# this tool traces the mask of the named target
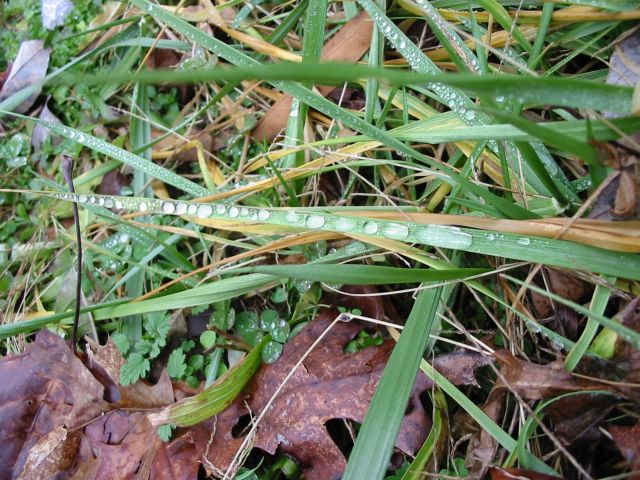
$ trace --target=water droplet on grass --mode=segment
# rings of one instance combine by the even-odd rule
[[[287,221],[292,223],[296,223],[300,222],[301,218],[301,216],[297,214],[297,213],[293,211],[289,211],[286,215],[286,219]]]
[[[373,235],[377,233],[379,229],[379,227],[378,223],[371,221],[364,223],[363,230],[363,232],[368,235]]]
[[[172,214],[175,212],[176,208],[175,204],[172,202],[163,202],[162,207],[162,211],[166,214]]]
[[[215,206],[215,210],[218,215],[223,215],[226,213],[227,207],[224,205],[220,205],[220,204]]]
[[[193,204],[189,204],[187,208],[187,213],[190,215],[194,215],[197,211],[197,205]]]
[[[188,208],[186,203],[182,202],[180,202],[176,204],[176,208],[175,210],[176,214],[181,215],[183,215],[188,212],[187,211]]]
[[[257,218],[262,221],[265,221],[269,219],[271,215],[270,211],[265,209],[260,209],[257,214]]]
[[[416,239],[420,242],[429,245],[439,246],[448,248],[461,249],[469,248],[472,244],[472,236],[456,227],[440,226],[432,225],[434,226],[426,226],[417,228],[415,234]]]
[[[206,218],[210,217],[213,212],[213,208],[211,205],[207,204],[203,204],[199,206],[198,206],[196,214],[198,218]]]
[[[239,209],[236,207],[230,207],[228,211],[228,215],[233,218],[237,217],[239,213]]]
[[[409,229],[406,225],[395,223],[389,223],[383,225],[382,230],[382,234],[387,237],[393,239],[399,240],[403,240],[407,238],[409,234]]]
[[[345,217],[336,217],[332,222],[335,229],[336,230],[341,232],[345,232],[353,230],[357,227],[357,223],[354,219]]]
[[[325,225],[326,221],[326,220],[323,216],[319,215],[311,215],[307,218],[306,223],[307,227],[314,229],[318,229],[323,227]]]

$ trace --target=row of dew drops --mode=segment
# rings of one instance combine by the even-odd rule
[[[204,219],[212,217],[221,217],[227,219],[239,219],[250,222],[261,222],[310,229],[362,234],[381,237],[393,240],[408,241],[453,248],[467,248],[471,246],[473,239],[472,235],[455,226],[421,225],[409,222],[403,223],[382,220],[364,219],[341,215],[294,211],[277,211],[268,209],[221,204],[214,204],[153,199],[136,199],[84,194],[56,193],[51,195],[59,199],[121,210],[125,209],[142,213],[162,213],[168,215],[189,215]]]

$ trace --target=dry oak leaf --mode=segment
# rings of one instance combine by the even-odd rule
[[[47,442],[46,436],[63,426],[69,429],[79,426],[100,415],[107,407],[107,403],[103,398],[104,388],[90,373],[68,347],[64,340],[47,329],[43,329],[37,335],[35,341],[27,346],[23,353],[6,357],[0,361],[0,429],[4,436],[3,447],[0,451],[0,479],[17,478],[25,468],[32,447],[46,448]],[[67,435],[51,451],[64,451],[66,441],[77,441],[76,437]],[[29,469],[35,468],[32,464]]]
[[[43,328],[21,354],[4,358],[0,362],[0,427],[5,439],[0,454],[0,480],[53,478],[92,479],[179,479],[190,480],[197,477],[199,461],[206,447],[207,436],[197,429],[178,436],[169,444],[162,443],[147,419],[146,413],[123,411],[122,407],[147,408],[166,405],[174,401],[172,386],[166,374],[153,386],[141,382],[125,388],[114,382],[112,375],[118,378],[123,359],[112,343],[102,346],[90,342],[87,357],[91,370],[86,367],[62,338]]]
[[[304,477],[311,480],[340,478],[346,464],[345,458],[327,432],[326,423],[333,419],[347,419],[358,422],[362,421],[394,343],[390,340],[377,347],[371,347],[355,353],[345,353],[344,348],[362,329],[362,325],[352,322],[336,324],[323,340],[295,372],[257,428],[253,446],[274,454],[276,449],[297,459],[302,466]],[[237,432],[239,425],[251,415],[258,415],[295,364],[336,316],[335,311],[324,311],[285,346],[281,359],[275,364],[263,367],[229,408],[216,417],[215,431],[207,459],[215,469],[225,471],[243,442],[246,432]],[[431,387],[433,383],[421,372],[417,378],[410,398],[409,405],[396,442],[396,447],[411,455],[420,447],[430,428],[431,422],[420,400],[420,394]],[[461,355],[454,355],[441,362],[440,368],[452,370],[451,364],[459,363]],[[469,381],[469,373],[456,372],[455,381]]]
[[[554,361],[544,365],[537,364],[517,358],[506,350],[495,351],[494,355],[500,364],[500,371],[507,383],[506,387],[516,392],[525,399],[534,400],[546,398],[567,392],[591,390],[614,390],[605,384],[591,381],[577,377],[568,372],[564,368],[564,361]]]

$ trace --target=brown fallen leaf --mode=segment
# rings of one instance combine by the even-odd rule
[[[500,372],[504,377],[509,389],[514,391],[525,399],[536,400],[551,397],[565,392],[592,390],[607,390],[616,391],[604,383],[593,382],[573,375],[564,369],[564,361],[554,361],[544,365],[540,365],[517,358],[507,351],[499,350],[493,354],[500,364]]]
[[[373,23],[368,15],[363,11],[347,22],[325,45],[322,50],[321,61],[344,62],[357,62],[366,52],[370,45],[373,28]],[[292,101],[290,96],[284,95],[276,102],[259,122],[251,133],[252,137],[260,141],[271,140],[287,125]],[[319,92],[324,96],[328,95],[336,87],[330,86],[317,86]]]
[[[105,174],[98,188],[98,193],[102,195],[121,195],[122,188],[129,186],[131,182],[130,178],[128,176],[121,173],[120,169],[115,169]]]
[[[464,429],[471,432],[471,436],[467,450],[465,463],[468,467],[469,474],[473,478],[484,478],[487,469],[491,464],[499,446],[497,441],[483,428],[479,428],[477,423],[466,411],[462,411],[461,415],[465,424]],[[483,412],[489,416],[495,422],[500,424],[504,413],[506,392],[504,389],[494,386],[491,391],[487,400],[482,408]]]
[[[97,344],[88,338],[87,343],[87,364],[91,371],[105,386],[110,395],[109,401],[117,404],[117,408],[147,408],[164,407],[174,402],[173,388],[167,372],[163,371],[156,385],[151,385],[145,381],[139,381],[132,385],[124,386],[119,385],[120,371],[125,362],[115,344],[110,340],[103,346]]]
[[[327,432],[326,423],[334,419],[347,419],[358,422],[362,421],[394,343],[389,340],[381,345],[350,354],[344,352],[345,345],[356,336],[363,327],[355,322],[336,324],[290,379],[257,429],[253,446],[274,454],[277,450],[294,457],[300,462],[306,479],[327,479],[340,477],[346,465],[345,458]],[[232,405],[215,419],[215,432],[206,458],[216,470],[226,470],[242,443],[247,432],[237,432],[248,417],[260,413],[296,362],[337,315],[335,311],[325,310],[285,346],[281,359],[274,364],[263,367]],[[426,438],[431,422],[420,400],[420,394],[433,386],[432,382],[421,373],[415,383],[406,414],[395,447],[412,455]],[[441,370],[453,375],[453,382],[475,381],[469,371],[485,361],[473,362],[461,361],[462,355],[454,354],[435,362]],[[456,371],[456,365],[460,365],[463,371]]]
[[[598,428],[601,422],[611,410],[616,406],[610,395],[577,395],[558,399],[545,409],[554,425],[554,434],[560,441],[564,445],[578,444],[583,445],[598,441],[602,436]]]
[[[640,384],[640,351],[622,339],[618,337],[615,347],[615,353],[612,361],[621,373],[622,381],[626,384]],[[636,297],[623,308],[618,317],[623,325],[640,333],[640,297]],[[620,390],[625,393],[627,397],[633,399],[637,402],[640,402],[640,389],[621,385]]]
[[[640,470],[640,422],[639,422],[632,426],[612,426],[608,429],[618,449],[629,466],[633,470]],[[636,473],[626,477],[632,480],[636,480],[640,479],[640,474]]]
[[[0,428],[4,435],[3,448],[0,452],[0,479],[33,479],[52,478],[137,480],[143,466],[148,474],[146,478],[191,480],[197,476],[199,461],[206,447],[208,434],[199,427],[180,433],[168,444],[161,442],[145,413],[126,410],[164,406],[174,401],[172,385],[165,371],[156,386],[140,382],[125,388],[117,385],[120,369],[124,361],[112,342],[102,347],[90,341],[86,359],[89,370],[61,338],[44,328],[20,355],[8,356],[0,361]]]
[[[107,402],[103,400],[104,388],[89,372],[68,347],[65,340],[44,328],[37,335],[35,341],[27,346],[22,354],[5,357],[0,363],[0,429],[4,436],[3,447],[0,451],[0,464],[4,467],[0,472],[0,479],[16,478],[25,470],[30,451],[43,438],[58,428],[64,426],[68,429],[77,427],[98,416],[107,409]]]
[[[635,85],[640,78],[640,30],[636,28],[633,32],[627,32],[622,40],[616,43],[614,50],[609,63],[610,67],[607,77],[607,83],[617,85]]]
[[[5,100],[22,89],[38,83],[45,78],[48,67],[51,49],[45,49],[43,40],[30,40],[22,42],[17,56],[13,63],[9,74],[0,91],[0,101]],[[13,110],[18,113],[26,113],[35,101],[40,93],[41,88],[39,88]]]
[[[79,432],[71,432],[70,434],[64,426],[59,426],[38,440],[36,444],[30,449],[25,465],[18,478],[20,480],[36,480],[54,477],[57,473],[68,471],[73,465],[75,461],[75,455],[79,445],[80,440],[80,436]]]
[[[40,124],[36,124],[32,132],[31,139],[31,144],[37,151],[44,144],[51,134],[49,129]],[[39,119],[49,122],[60,124],[61,122],[49,109],[46,102],[39,115]],[[59,143],[60,139],[56,138],[51,142],[55,144]]]
[[[153,454],[154,441],[157,436],[155,430],[148,421],[145,413],[139,412],[130,413],[121,411],[115,411],[97,419],[86,426],[84,432],[83,442],[88,442],[89,449],[97,464],[94,471],[93,480],[105,480],[118,478],[123,480],[136,478],[136,474],[147,454]],[[93,457],[85,460],[93,461]]]
[[[548,297],[534,292],[530,292],[532,305],[538,319],[547,319],[551,317],[549,328],[570,339],[575,339],[578,334],[578,315],[573,309],[552,301]],[[564,298],[577,303],[582,303],[587,297],[591,290],[588,284],[579,278],[566,272],[545,268],[544,275],[550,291]],[[537,281],[541,283],[542,279]]]

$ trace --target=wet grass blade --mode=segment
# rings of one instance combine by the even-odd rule
[[[45,127],[54,133],[63,137],[81,144],[95,152],[99,152],[132,167],[134,169],[143,172],[152,177],[164,182],[188,193],[195,197],[208,195],[212,193],[203,187],[167,169],[156,164],[145,158],[127,151],[101,139],[89,134],[70,127],[25,116],[16,114],[9,112],[5,112],[13,116],[37,123]]]
[[[275,265],[239,268],[232,271],[240,273],[262,273],[282,277],[323,282],[333,284],[362,285],[376,285],[406,283],[416,283],[420,282],[456,280],[488,272],[489,270],[480,268],[439,270],[423,269],[412,269],[377,266],[344,264],[340,265],[307,265]]]

